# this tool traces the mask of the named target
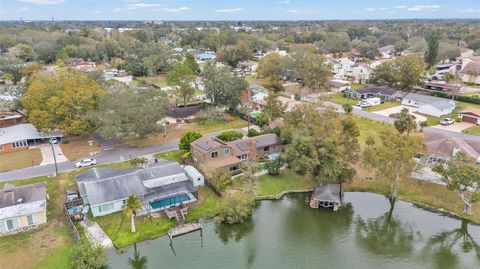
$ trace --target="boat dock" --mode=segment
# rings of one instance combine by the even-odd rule
[[[185,223],[169,230],[168,235],[170,238],[171,239],[174,237],[182,235],[196,231],[202,229],[200,224],[198,223]]]

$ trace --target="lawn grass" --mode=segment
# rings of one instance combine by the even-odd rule
[[[278,195],[282,193],[282,192],[294,190],[300,190],[313,189],[315,185],[313,179],[307,176],[301,176],[297,174],[290,170],[282,170],[279,175],[274,176],[267,174],[257,177],[258,185],[257,196]]]
[[[3,172],[18,169],[39,165],[42,161],[42,155],[40,149],[27,149],[29,150],[16,151],[18,152],[4,153],[0,154],[0,172]]]
[[[219,212],[220,199],[208,188],[205,187],[198,190],[199,200],[198,202],[193,204],[189,205],[189,209],[186,220],[188,221],[197,220],[201,218],[208,218],[216,216]]]
[[[342,105],[347,104],[349,104],[353,106],[357,104],[360,100],[352,99],[344,97],[342,93],[336,93],[338,94],[330,95],[324,100],[329,101],[338,104]]]
[[[182,163],[182,155],[186,153],[188,151],[182,150],[171,150],[173,151],[161,152],[154,155],[155,158],[159,158],[161,159],[175,161],[179,163]]]
[[[390,128],[395,128],[390,124],[386,123],[365,118],[356,116],[353,116],[356,124],[359,130],[360,134],[358,138],[359,142],[360,142],[361,146],[365,145],[366,140],[368,137],[372,137],[376,140],[378,141],[380,134],[382,131]]]
[[[137,233],[131,233],[130,219],[124,217],[122,212],[117,212],[105,216],[93,218],[109,237],[117,248],[121,248],[137,242],[143,241],[148,239],[152,239],[165,234],[172,228],[175,226],[175,220],[170,220],[162,215],[158,218],[152,218],[148,216],[144,216],[135,218],[135,222]]]
[[[168,85],[166,81],[165,76],[161,75],[156,75],[158,76],[154,76],[136,77],[137,80],[143,82],[152,84],[158,87],[167,87]]]
[[[61,143],[60,146],[64,155],[70,160],[77,160],[83,158],[90,157],[92,152],[100,152],[101,149],[98,143],[92,138],[69,137],[65,139],[69,143]],[[93,141],[92,146],[89,145],[88,141]]]
[[[364,84],[352,83],[351,85],[351,89],[354,90],[363,88],[368,86],[368,84]]]
[[[478,126],[473,126],[471,127],[466,129],[462,131],[463,133],[475,135],[480,135],[480,127]]]
[[[195,131],[199,132],[203,134],[221,131],[225,130],[242,128],[247,126],[247,122],[241,119],[236,119],[232,121],[221,120],[210,122],[204,124],[200,124],[196,122],[179,125],[170,127],[167,131],[167,135],[163,137],[163,130],[161,130],[156,134],[152,134],[148,136],[144,139],[125,142],[131,145],[141,147],[151,146],[157,144],[169,142],[179,139],[182,135],[190,131]]]

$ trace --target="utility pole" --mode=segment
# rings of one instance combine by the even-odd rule
[[[56,158],[56,156],[54,148],[52,141],[52,134],[50,131],[50,136],[49,143],[50,143],[53,155],[55,168],[55,176],[59,175],[58,174],[58,168]]]

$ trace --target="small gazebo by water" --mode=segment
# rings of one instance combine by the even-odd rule
[[[342,203],[342,191],[341,184],[335,183],[331,183],[329,184],[325,184],[320,186],[316,186],[315,190],[312,195],[310,203],[310,207],[315,208],[323,207],[326,208],[330,208],[334,211],[337,211],[341,207]]]

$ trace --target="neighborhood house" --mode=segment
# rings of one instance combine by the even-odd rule
[[[468,107],[463,110],[459,112],[459,116],[463,122],[466,122],[475,124],[480,125],[480,108],[472,107]]]
[[[0,128],[0,153],[5,153],[28,149],[29,145],[36,145],[37,142],[47,140],[51,138],[56,138],[58,139],[64,136],[60,132],[56,131],[49,133],[38,132],[36,128],[31,124],[18,124],[10,127]]]
[[[456,102],[452,100],[436,97],[419,94],[413,93],[408,93],[403,99],[402,104],[408,106],[414,107],[418,109],[418,112],[424,114],[433,116],[438,117],[452,113],[456,106]]]
[[[225,142],[217,138],[212,138],[204,136],[191,143],[192,157],[194,161],[205,169],[211,171],[218,169],[223,169],[232,173],[236,173],[240,172],[240,167],[243,161],[255,161],[261,158],[270,156],[281,153],[282,145],[280,139],[276,134],[266,134],[250,138],[245,138],[238,140],[229,142]]]
[[[172,207],[197,201],[197,193],[195,187],[199,187],[204,185],[204,180],[202,175],[192,167],[182,167],[178,163],[169,161],[162,160],[146,168],[132,168],[120,170],[101,168],[94,168],[76,176],[76,180],[81,198],[83,199],[85,205],[90,205],[93,216],[101,216],[121,211],[125,202],[130,195],[137,195],[141,200],[143,205],[141,211],[136,215],[144,215]]]
[[[473,158],[479,162],[480,162],[480,142],[472,140],[466,140],[441,134],[429,134],[423,141],[426,146],[428,150],[428,154],[425,159],[427,164],[444,163],[448,161],[460,152],[462,152],[471,158]]]
[[[390,101],[394,101],[398,99],[401,99],[404,95],[404,93],[391,88],[385,87],[365,87],[363,88],[354,90],[352,89],[345,91],[345,94],[349,97],[355,99],[366,99],[376,97],[378,97],[383,100]]]
[[[0,236],[3,235],[11,234],[36,228],[41,224],[46,223],[47,219],[47,198],[46,183],[44,182],[21,186],[17,186],[7,183],[0,191]]]

